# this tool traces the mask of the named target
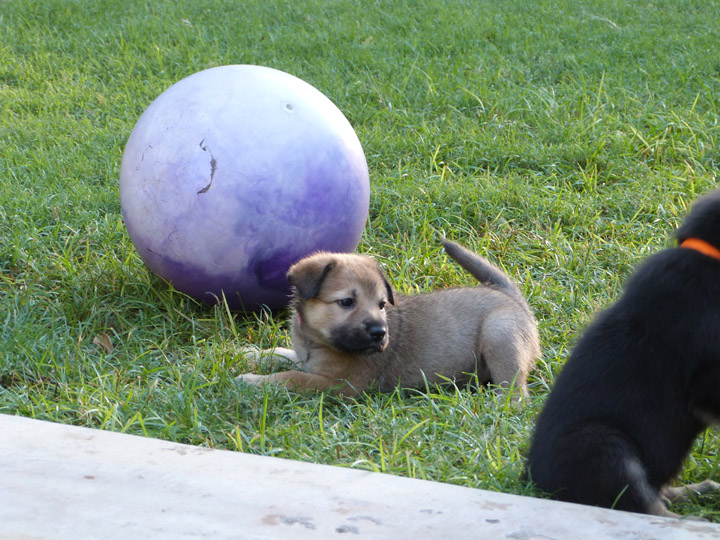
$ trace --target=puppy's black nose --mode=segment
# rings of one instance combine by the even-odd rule
[[[386,328],[380,325],[373,325],[368,327],[368,333],[371,338],[374,342],[379,342],[383,340],[386,334]]]

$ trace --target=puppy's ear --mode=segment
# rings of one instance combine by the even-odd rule
[[[388,296],[388,301],[391,305],[395,305],[395,302],[393,290],[391,284],[387,281],[389,280],[385,279],[385,285],[387,290]]]
[[[388,301],[391,305],[395,305],[395,301],[393,289],[385,274],[378,265],[378,269],[384,283],[387,293],[388,297]]]
[[[335,261],[326,257],[310,257],[299,262],[291,267],[287,273],[287,277],[290,283],[295,289],[295,294],[304,300],[308,300],[315,297],[319,294],[322,284],[330,272],[336,265]]]

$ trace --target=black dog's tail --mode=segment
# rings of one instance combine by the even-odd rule
[[[447,254],[476,279],[483,284],[492,286],[500,290],[513,297],[520,299],[524,305],[525,300],[517,284],[512,280],[500,269],[481,256],[467,249],[460,245],[443,239],[442,244]]]

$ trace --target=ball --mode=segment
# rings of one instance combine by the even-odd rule
[[[369,178],[366,160],[358,136],[340,110],[321,92],[295,76],[270,68],[251,65],[230,65],[200,71],[172,85],[148,106],[131,132],[123,154],[120,172],[120,200],[124,221],[133,244],[148,267],[180,291],[211,304],[225,298],[232,309],[282,308],[288,304],[290,288],[285,275],[291,264],[316,251],[353,252],[356,248],[367,221],[369,204]]]

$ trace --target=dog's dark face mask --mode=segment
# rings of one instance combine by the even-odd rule
[[[382,352],[387,346],[389,342],[389,337],[387,323],[385,317],[378,317],[372,318],[368,317],[357,324],[353,323],[349,324],[346,323],[335,326],[331,331],[330,336],[330,345],[335,349],[341,352],[349,354],[368,354]]]

